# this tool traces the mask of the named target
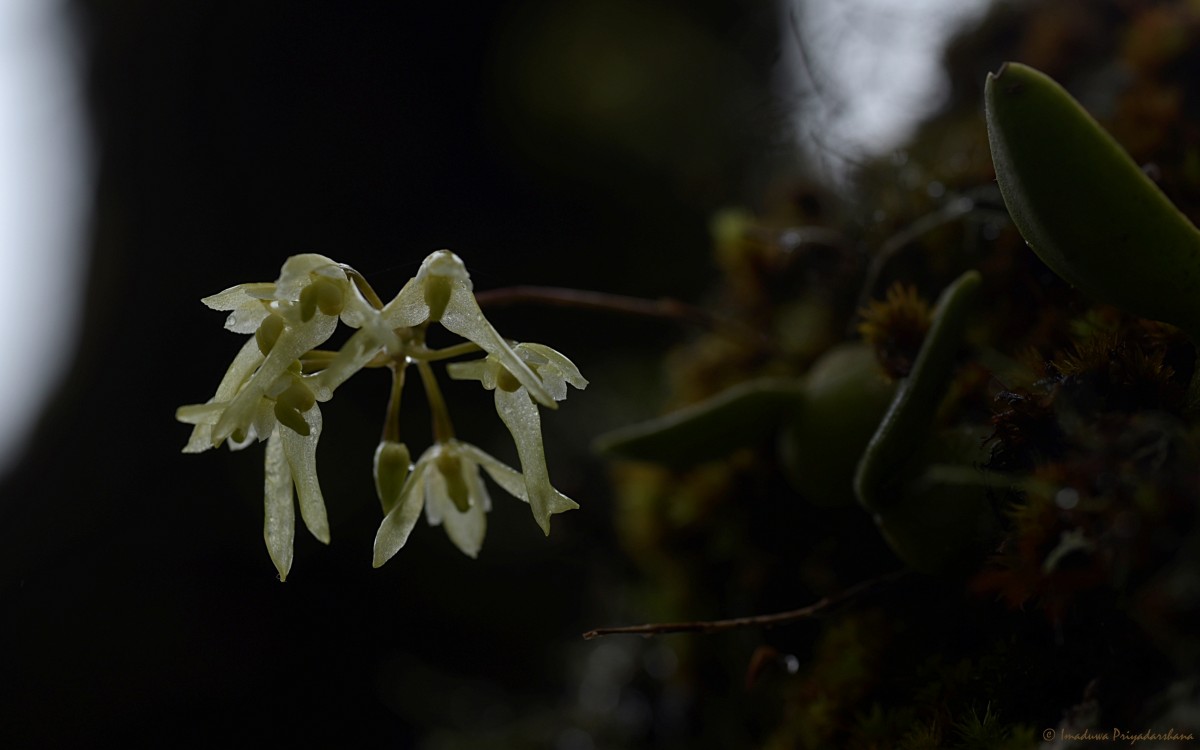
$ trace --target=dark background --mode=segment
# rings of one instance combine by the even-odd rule
[[[78,0],[65,7],[83,40],[82,68],[98,166],[91,220],[83,342],[68,376],[0,496],[0,745],[84,747],[105,741],[178,747],[248,743],[319,745],[380,741],[403,747],[458,727],[496,739],[515,732],[565,746],[573,720],[575,664],[594,654],[577,634],[624,614],[604,470],[586,447],[594,435],[648,409],[660,387],[656,353],[682,335],[677,328],[585,312],[519,308],[496,311],[496,324],[507,336],[550,344],[573,357],[593,383],[545,420],[552,476],[583,510],[555,518],[553,536],[544,539],[524,507],[496,490],[488,540],[478,561],[463,558],[439,530],[420,524],[407,547],[382,570],[371,569],[371,544],[380,516],[369,473],[388,385],[380,372],[363,373],[328,406],[319,462],[335,541],[326,549],[300,529],[290,581],[279,584],[261,539],[262,448],[183,456],[188,428],[173,421],[175,407],[207,399],[240,343],[198,299],[235,283],[273,279],[287,255],[316,251],[357,267],[389,298],[434,248],[450,247],[464,258],[479,290],[532,282],[696,300],[712,277],[706,221],[712,209],[754,195],[769,171],[761,155],[778,118],[766,90],[775,44],[774,7],[732,2],[579,3],[183,2]],[[485,393],[453,387],[447,392],[462,436],[509,460],[516,458]],[[416,456],[429,439],[416,388],[406,396],[405,435]],[[615,60],[627,62],[627,79],[605,79]],[[636,97],[621,99],[633,81],[645,85]],[[590,98],[614,86],[614,99]]]

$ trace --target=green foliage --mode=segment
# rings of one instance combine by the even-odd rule
[[[1183,327],[1196,341],[1200,335],[1200,307],[1195,302],[1200,283],[1200,233],[1117,143],[1062,87],[1040,71],[1017,63],[1007,63],[988,77],[985,97],[990,144],[998,182],[1014,222],[1039,257],[1061,277],[1099,301],[1111,303],[1142,316]]]

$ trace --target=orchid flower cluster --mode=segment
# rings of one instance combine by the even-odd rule
[[[195,426],[183,452],[194,453],[227,444],[233,451],[266,440],[264,537],[268,551],[283,581],[292,565],[296,502],[305,526],[322,543],[331,540],[325,505],[316,470],[316,447],[322,431],[321,408],[341,384],[363,368],[388,368],[392,382],[382,439],[374,455],[374,480],[384,516],[374,543],[374,567],[380,567],[403,547],[423,510],[430,525],[443,525],[453,543],[466,555],[476,557],[484,539],[490,499],[480,470],[508,493],[529,504],[537,524],[548,535],[551,515],[579,507],[550,484],[542,442],[539,406],[553,409],[567,394],[567,384],[582,390],[588,384],[572,362],[553,348],[533,343],[512,343],[501,336],[483,315],[473,293],[471,280],[461,258],[446,249],[427,256],[417,274],[385,305],[361,275],[349,267],[317,254],[295,255],[286,261],[276,282],[240,284],[201,301],[210,308],[230,312],[224,327],[236,333],[253,334],[236,356],[208,402],[178,408],[176,419]],[[432,364],[479,352],[485,357],[447,364],[451,379],[478,381],[494,394],[496,410],[514,439],[522,471],[516,471],[472,444],[457,439]],[[413,365],[418,372],[432,413],[434,442],[413,464],[408,446],[400,441],[399,412],[406,371]],[[439,350],[426,347],[426,330],[435,322],[467,341]],[[319,349],[332,335],[340,322],[355,330],[338,352]]]

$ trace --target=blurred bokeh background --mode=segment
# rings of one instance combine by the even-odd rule
[[[0,9],[0,351],[0,744],[13,747],[80,747],[101,744],[321,746],[598,748],[792,746],[795,693],[748,690],[744,673],[758,646],[808,654],[819,629],[583,642],[579,634],[597,625],[743,614],[797,606],[896,565],[862,513],[810,518],[771,469],[751,459],[684,480],[618,475],[589,449],[594,436],[756,373],[799,371],[843,332],[846,300],[832,292],[811,297],[832,311],[810,332],[788,292],[842,284],[881,238],[990,178],[980,98],[984,72],[1015,56],[1082,79],[1099,95],[1121,74],[1120,43],[1151,3],[1029,3],[845,1],[507,0],[463,6],[450,3],[11,0]],[[592,384],[544,419],[552,477],[583,508],[558,518],[544,539],[523,506],[495,492],[487,543],[475,562],[422,522],[406,548],[382,570],[371,569],[371,545],[380,517],[369,473],[388,389],[382,372],[363,372],[328,406],[319,462],[334,538],[329,548],[299,532],[290,580],[280,585],[261,541],[262,448],[181,455],[188,428],[173,421],[175,407],[207,399],[240,343],[198,299],[239,282],[274,279],[286,256],[314,251],[354,266],[390,298],[431,251],[444,246],[464,257],[478,291],[532,283],[687,301],[762,327],[779,347],[766,355],[749,342],[708,342],[693,324],[522,304],[490,312],[506,336],[548,344],[572,356]],[[721,250],[721,226],[753,214],[785,251],[802,241],[784,230],[831,226],[846,239],[847,256],[779,265]],[[461,436],[510,461],[516,455],[484,392],[454,383],[446,388]],[[429,423],[413,390],[402,422],[409,446],[424,446]],[[1056,722],[1064,705],[1059,695],[1022,706],[1022,720]],[[665,485],[698,486],[689,503],[644,500]],[[814,547],[830,552],[821,568],[805,555]],[[765,323],[754,312],[765,305],[780,314]]]

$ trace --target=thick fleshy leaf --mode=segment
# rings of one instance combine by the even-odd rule
[[[278,427],[275,433],[281,435],[283,447],[296,489],[302,517],[309,531],[321,542],[329,544],[330,534],[325,505],[319,484],[316,465],[316,450],[323,424],[319,407],[314,406],[301,415],[309,426],[309,436],[302,436],[287,427]]]
[[[264,537],[269,554],[279,573],[280,581],[285,580],[292,564],[295,521],[293,499],[293,481],[280,436],[276,430],[267,441],[265,463]]]
[[[374,545],[373,567],[380,567],[395,555],[405,544],[420,514],[425,501],[425,478],[430,469],[434,448],[430,448],[423,454],[410,474],[399,499],[395,506],[387,513],[377,533]]]
[[[495,400],[498,413],[510,432],[516,444],[531,508],[536,521],[545,534],[549,535],[551,508],[558,493],[551,485],[543,449],[539,410],[522,388],[510,393],[496,388]]]
[[[803,381],[778,378],[761,378],[736,385],[706,400],[654,419],[614,430],[597,438],[594,444],[597,451],[635,460],[650,461],[676,467],[685,467],[723,457],[738,448],[756,444],[772,435],[804,405]]]
[[[1200,231],[1147,174],[1146,170],[1060,85],[1036,69],[1011,61],[986,78],[984,101],[989,141],[998,186],[1013,222],[1031,248],[1050,269],[1084,294],[1132,313],[1180,327],[1196,341],[1200,341],[1200,307],[1196,303],[1197,280],[1200,276]]]
[[[955,357],[962,343],[969,316],[978,300],[983,279],[978,271],[971,270],[964,273],[948,286],[940,295],[931,326],[921,346],[909,376],[901,382],[886,413],[866,448],[856,470],[854,488],[860,504],[877,516],[904,500],[904,494],[896,490],[898,482],[920,464],[912,459],[928,441],[939,406],[943,399],[954,368]]]

